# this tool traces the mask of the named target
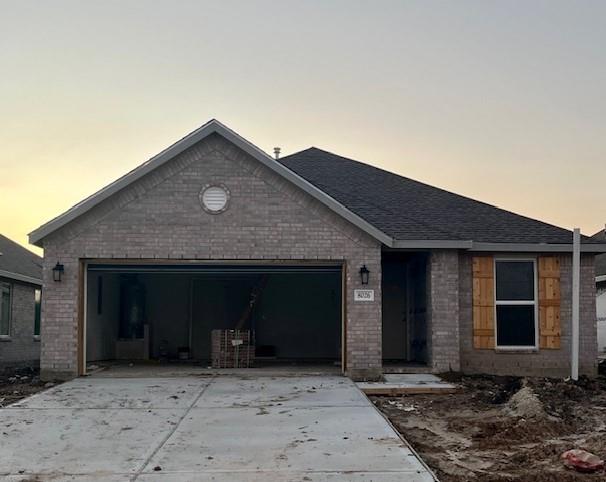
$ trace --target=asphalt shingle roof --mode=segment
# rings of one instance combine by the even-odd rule
[[[398,240],[454,240],[502,243],[544,243],[565,244],[572,243],[572,232],[565,229],[523,216],[392,173],[354,160],[342,157],[313,147],[282,158],[280,162],[344,205],[350,210],[385,233]],[[584,238],[583,242],[593,242],[588,238]]]
[[[42,279],[42,258],[28,250],[6,237],[0,234],[0,270],[6,271],[38,279]]]

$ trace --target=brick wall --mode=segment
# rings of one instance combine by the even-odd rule
[[[34,294],[36,287],[32,285],[21,283],[8,279],[0,278],[0,282],[11,284],[11,311],[11,335],[9,339],[0,339],[0,368],[28,366],[38,366],[40,354],[40,342],[34,339],[35,299]]]
[[[459,299],[460,321],[460,348],[461,370],[466,373],[486,373],[504,375],[519,375],[564,377],[570,375],[571,300],[572,292],[571,255],[562,255],[561,272],[561,348],[556,350],[542,349],[532,353],[516,352],[497,352],[493,350],[478,350],[473,348],[472,289],[472,253],[461,253],[459,260],[459,274],[460,280]],[[597,373],[597,351],[595,295],[594,260],[593,255],[582,255],[581,260],[580,334],[580,352],[579,373],[593,376]]]
[[[459,350],[459,256],[456,250],[438,250],[431,252],[428,265],[428,328],[428,359],[433,372],[460,371]]]
[[[42,337],[41,368],[44,377],[71,377],[77,374],[77,332],[79,265],[81,259],[262,260],[335,260],[346,264],[346,299],[348,372],[355,378],[374,377],[381,372],[381,345],[380,244],[375,240],[219,136],[212,135],[98,205],[91,210],[44,239],[44,291],[42,314]],[[229,209],[220,215],[208,214],[200,207],[199,190],[208,183],[224,183],[231,193]],[[353,302],[353,291],[359,284],[358,269],[365,263],[371,272],[368,288],[375,290],[375,302]],[[63,282],[52,282],[52,268],[58,260],[65,265]]]

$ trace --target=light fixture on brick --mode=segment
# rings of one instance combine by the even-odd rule
[[[367,285],[369,281],[369,276],[370,272],[366,266],[365,264],[360,268],[359,272],[361,280],[362,285]]]
[[[54,266],[52,270],[53,272],[53,280],[56,282],[61,282],[62,280],[62,276],[64,272],[64,265],[57,262],[55,266]]]

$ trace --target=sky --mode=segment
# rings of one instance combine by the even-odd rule
[[[593,234],[606,224],[606,28],[606,1],[374,1],[153,1],[105,0],[101,2],[0,0],[0,232],[29,248],[26,234],[149,158],[210,119],[215,117],[267,152],[280,145],[283,155],[314,146],[566,228],[580,227],[584,234]]]

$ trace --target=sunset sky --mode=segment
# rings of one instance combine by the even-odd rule
[[[606,221],[606,2],[512,1],[220,1],[0,1],[0,232],[28,247],[27,233],[128,171],[211,118],[218,119],[267,152],[280,145],[284,155],[312,145],[567,228],[579,226],[586,235],[598,231]]]

